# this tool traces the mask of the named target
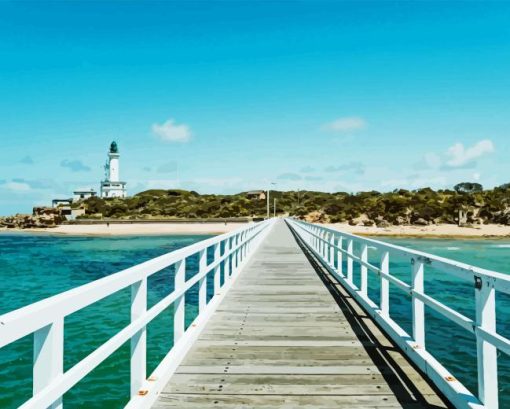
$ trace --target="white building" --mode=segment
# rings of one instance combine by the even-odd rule
[[[73,202],[75,202],[88,199],[88,198],[96,196],[97,192],[93,189],[91,188],[89,189],[85,189],[75,190],[73,193]]]
[[[117,144],[114,140],[110,145],[110,149],[108,153],[108,159],[105,168],[105,179],[101,183],[100,196],[103,198],[109,198],[118,197],[123,198],[127,196],[126,187],[125,189],[126,182],[120,181],[119,172],[119,160],[120,156]]]
[[[64,207],[70,207],[73,201],[73,199],[53,199],[52,202],[52,206],[53,208]]]

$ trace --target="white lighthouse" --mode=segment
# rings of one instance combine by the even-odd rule
[[[123,198],[127,195],[125,186],[126,182],[120,181],[119,170],[119,160],[120,156],[117,144],[114,140],[109,147],[108,158],[105,167],[105,179],[101,183],[100,194],[102,198],[111,198],[118,197]]]

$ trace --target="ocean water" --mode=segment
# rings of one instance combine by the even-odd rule
[[[425,314],[426,324],[426,348],[459,380],[473,393],[477,394],[477,384],[476,341],[474,336],[426,306]],[[383,241],[445,257],[506,274],[510,274],[510,240],[472,240],[383,238]],[[437,300],[470,318],[475,320],[475,294],[474,281],[459,279],[425,265],[425,292]],[[411,307],[411,298],[395,286],[390,283],[390,314],[395,321],[410,334],[412,334]],[[500,396],[500,408],[510,408],[510,357],[498,351],[498,375]],[[497,332],[510,339],[510,296],[497,292],[496,297]],[[411,267],[409,258],[395,256],[390,252],[390,272],[408,284],[411,284]],[[369,297],[379,304],[379,277],[369,273]],[[369,262],[378,266],[380,253],[369,249]],[[359,287],[360,281],[359,268],[355,267],[354,280]],[[355,252],[360,250],[355,247]]]
[[[0,314],[4,313],[103,277],[168,252],[187,246],[211,236],[162,236],[140,237],[71,237],[25,234],[0,234]],[[130,289],[127,288],[65,318],[64,342],[65,354],[64,368],[68,369],[92,352],[130,322]],[[129,341],[63,396],[67,408],[122,408],[129,399],[129,361],[130,347]],[[32,370],[33,336],[28,336],[0,350],[0,408],[4,409],[17,407],[32,396]],[[172,307],[170,307],[148,325],[148,373],[152,372],[173,344]],[[148,281],[148,308],[173,290],[173,268],[167,268],[150,277]],[[190,324],[197,314],[198,289],[194,286],[188,293],[186,299],[186,325]],[[198,262],[196,256],[187,259],[186,277],[196,274]],[[212,296],[212,279],[208,279],[208,297]]]
[[[0,234],[0,314],[100,278],[167,252],[192,244],[210,236],[171,236],[95,238],[21,234]],[[130,292],[129,288],[65,318],[65,369],[69,369],[129,323],[130,305]],[[129,343],[126,343],[64,396],[65,406],[69,408],[122,408],[129,399]],[[474,337],[427,309],[426,314],[426,346],[459,380],[476,393],[476,349]],[[425,251],[505,273],[510,273],[510,240],[383,239],[393,243]],[[32,380],[32,337],[28,336],[0,350],[0,408],[15,408],[31,396]],[[425,275],[426,292],[469,317],[474,318],[474,287],[472,282],[464,282],[428,268]],[[148,372],[152,371],[172,345],[172,306],[148,325]],[[411,331],[411,299],[390,284],[391,315],[407,331]],[[173,268],[168,268],[152,276],[148,283],[148,302],[150,307],[173,290]],[[510,359],[502,354],[499,359],[500,408],[510,408]],[[510,297],[498,293],[497,300],[498,332],[510,338]],[[409,260],[390,256],[391,273],[409,283],[411,275]],[[186,300],[186,321],[188,326],[197,314],[197,288],[193,288]],[[379,302],[379,282],[376,276],[369,274],[369,295],[374,301]],[[197,259],[188,259],[186,275],[191,276],[197,271]],[[378,266],[379,261],[375,249],[369,249],[369,261]],[[208,297],[212,296],[212,280],[208,279]],[[355,281],[359,279],[359,268],[355,268]]]

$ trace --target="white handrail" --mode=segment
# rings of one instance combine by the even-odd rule
[[[156,388],[161,387],[161,382],[147,382],[156,376],[146,377],[146,326],[169,306],[174,304],[174,345],[155,371],[160,379],[170,376],[191,345],[190,340],[197,337],[203,326],[242,268],[273,224],[275,220],[267,220],[237,230],[205,240],[161,256],[90,283],[37,302],[0,316],[0,348],[30,334],[34,333],[33,396],[23,404],[20,408],[63,408],[62,396],[127,341],[131,340],[131,398],[128,407],[147,407],[155,398]],[[65,317],[129,286],[131,287],[131,323],[67,371],[63,372],[64,352],[64,321]],[[157,272],[175,264],[175,290],[147,310],[147,278]],[[184,301],[187,291],[199,282],[198,292],[199,313],[192,325],[186,331]],[[197,274],[186,280],[185,275],[186,258],[199,254],[199,266]],[[213,273],[214,294],[207,303],[207,275]],[[213,249],[213,261],[207,264],[208,247]],[[222,264],[225,277],[221,286],[220,274]]]
[[[510,276],[407,248],[292,219],[285,219],[292,229],[330,272],[403,350],[427,375],[457,408],[475,408],[498,409],[498,390],[497,349],[510,355],[510,340],[496,332],[496,311],[495,296],[496,290],[510,295]],[[478,396],[476,396],[457,380],[452,375],[425,347],[425,305],[474,335],[477,343]],[[423,285],[425,271],[429,266],[437,268],[446,273],[473,283],[476,306],[476,317],[474,321],[442,303],[426,293]],[[412,297],[412,335],[409,334],[390,317],[389,308],[389,283]],[[392,275],[389,269],[389,254],[396,254],[410,257],[412,276],[411,285],[405,283]],[[366,291],[366,275],[367,269],[380,277],[380,306],[372,301]],[[382,254],[380,267],[375,266],[367,261],[366,249],[369,245]],[[360,266],[361,280],[361,289],[353,283],[353,262]],[[354,255],[353,242],[361,244],[361,255]],[[347,260],[347,275],[343,270],[343,260]],[[342,246],[347,241],[347,250]]]

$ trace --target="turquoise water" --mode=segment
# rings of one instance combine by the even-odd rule
[[[458,379],[473,392],[477,394],[476,355],[476,346],[475,337],[426,306],[426,348]],[[434,254],[510,275],[510,240],[481,240],[409,239],[391,238],[384,241]],[[475,319],[475,296],[474,282],[461,280],[425,265],[425,290],[427,294],[468,317]],[[410,335],[412,332],[410,298],[395,286],[390,284],[390,314]],[[510,359],[507,355],[499,353],[498,363],[499,373],[500,408],[510,408]],[[510,296],[497,292],[497,332],[510,339]],[[390,254],[390,272],[408,284],[411,280],[411,268],[409,259]],[[379,304],[379,277],[369,274],[369,297]],[[379,266],[379,253],[369,248],[369,262]],[[354,280],[359,287],[359,269],[355,268]],[[360,250],[355,248],[355,252]]]
[[[4,313],[61,292],[95,280],[160,255],[194,243],[211,236],[120,237],[112,238],[70,237],[21,234],[12,235],[0,234],[0,314]],[[130,289],[128,288],[65,318],[65,371],[73,366],[129,323],[130,317]],[[129,361],[130,345],[126,343],[64,396],[65,406],[72,408],[119,408],[124,406],[129,397]],[[14,408],[32,396],[32,335],[0,349],[0,408]],[[169,308],[148,325],[148,369],[150,374],[173,344],[172,318],[173,308]],[[148,284],[148,303],[150,307],[173,290],[173,268],[168,268],[150,277]],[[195,285],[186,296],[186,319],[188,326],[197,313],[197,289]],[[187,260],[186,276],[192,276],[197,270],[197,257],[192,257]],[[210,298],[212,290],[209,284],[208,293]]]
[[[209,236],[120,237],[112,238],[62,237],[21,234],[0,234],[0,314],[102,277],[162,254],[204,239]],[[129,323],[130,291],[126,289],[66,318],[65,325],[65,370],[83,358]],[[121,408],[127,402],[129,393],[129,346],[128,342],[64,396],[65,406],[73,408]],[[427,309],[427,346],[454,375],[476,393],[475,338]],[[391,242],[429,252],[505,273],[510,273],[510,240],[482,240],[386,239]],[[14,408],[31,397],[32,380],[32,337],[28,336],[0,350],[0,408]],[[470,317],[474,317],[474,290],[472,282],[464,282],[429,269],[426,273],[426,292]],[[172,306],[148,326],[148,368],[151,372],[172,345]],[[173,270],[169,267],[150,278],[148,298],[149,307],[173,290]],[[391,314],[406,330],[410,331],[410,300],[395,287],[390,286]],[[503,354],[499,361],[499,383],[501,391],[501,408],[510,408],[510,360]],[[510,298],[498,293],[498,332],[510,338]],[[391,257],[391,272],[406,282],[410,281],[409,260]],[[197,288],[187,296],[186,307],[187,325],[197,314]],[[369,293],[371,298],[378,302],[378,278],[369,276]],[[197,260],[191,257],[187,264],[187,277],[196,272]],[[369,250],[369,261],[377,265],[379,261],[374,250]],[[355,269],[355,280],[359,280],[359,269]],[[209,284],[208,295],[213,295]]]

